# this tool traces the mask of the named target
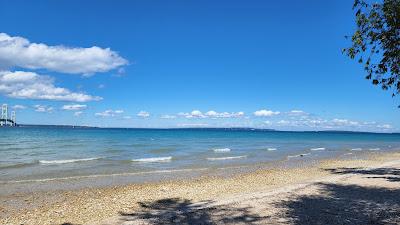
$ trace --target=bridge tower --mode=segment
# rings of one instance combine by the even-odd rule
[[[7,104],[3,104],[1,108],[1,119],[4,119],[0,122],[0,126],[5,126],[7,125],[8,113],[8,108]]]
[[[11,120],[13,121],[11,125],[14,126],[16,126],[16,111],[12,111],[11,114]]]

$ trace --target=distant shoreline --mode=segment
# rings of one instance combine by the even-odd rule
[[[243,131],[266,132],[283,132],[306,133],[349,133],[382,134],[400,134],[400,132],[383,132],[361,131],[334,130],[317,130],[313,131],[309,130],[283,130],[269,129],[257,128],[235,127],[186,127],[156,128],[125,127],[99,127],[93,126],[71,125],[53,125],[31,124],[17,124],[19,128],[59,128],[82,129],[108,129],[141,130],[193,130],[216,131]]]

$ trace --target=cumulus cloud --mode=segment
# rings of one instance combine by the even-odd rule
[[[255,116],[260,117],[267,117],[277,115],[281,114],[280,113],[279,111],[274,111],[276,112],[269,110],[263,109],[261,110],[255,111],[254,114]]]
[[[215,111],[208,111],[205,115],[206,117],[215,118],[236,118],[244,116],[244,112],[234,112],[228,113],[230,112],[225,112],[219,113]]]
[[[22,105],[15,105],[11,107],[15,110],[21,110],[26,109],[26,106]]]
[[[64,110],[72,111],[83,110],[87,108],[87,105],[76,104],[72,104],[70,105],[65,105],[61,108]]]
[[[185,112],[178,113],[178,117],[179,116],[187,118],[236,118],[244,116],[244,112],[230,112],[232,113],[226,112],[222,112],[220,113],[212,110],[205,113],[200,112],[202,111],[196,110],[191,111],[193,112],[187,113],[183,113]]]
[[[15,71],[16,72],[4,71],[0,71],[0,92],[10,98],[31,99],[52,100],[69,101],[78,102],[97,101],[102,99],[101,97],[88,95],[83,93],[73,92],[65,88],[57,87],[54,85],[54,81],[51,77],[37,74],[33,72]]]
[[[137,114],[138,117],[146,118],[150,116],[150,113],[149,113],[145,111],[141,111],[138,113]]]
[[[133,118],[130,116],[123,116],[123,119],[129,120]]]
[[[111,110],[106,110],[102,112],[95,113],[95,116],[104,117],[113,117],[121,114],[125,111],[121,110],[113,110],[109,109]]]
[[[43,105],[34,105],[35,111],[37,112],[41,112],[52,113],[54,109],[54,108],[50,106],[50,107]]]
[[[95,46],[87,48],[58,46],[51,46],[41,43],[32,43],[28,40],[22,37],[14,36],[10,36],[5,33],[0,33],[0,67],[7,68],[19,67],[29,69],[44,69],[57,72],[72,74],[81,74],[88,75],[100,72],[105,72],[119,67],[128,64],[127,60],[121,57],[115,52],[107,48],[102,48]]]
[[[205,116],[201,111],[197,110],[193,110],[192,112],[188,113],[181,112],[177,114],[180,116],[188,118],[205,118]]]

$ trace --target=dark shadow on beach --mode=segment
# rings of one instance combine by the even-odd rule
[[[400,169],[394,168],[379,168],[373,169],[353,168],[337,168],[333,169],[326,169],[326,171],[328,171],[334,174],[353,174],[370,175],[365,178],[385,179],[388,181],[395,182],[399,182],[400,180]]]
[[[342,185],[321,183],[318,184],[322,191],[322,195],[305,195],[293,200],[284,201],[276,203],[278,207],[284,208],[285,213],[281,216],[287,218],[294,224],[307,224],[314,225],[337,224],[349,225],[368,224],[372,225],[387,224],[400,224],[400,190],[389,189],[385,188],[365,187],[354,185]]]
[[[250,208],[236,208],[220,207],[202,208],[201,205],[194,205],[190,200],[175,198],[169,198],[151,202],[143,202],[139,203],[141,207],[139,211],[132,213],[120,213],[124,220],[127,221],[141,219],[152,224],[189,224],[193,225],[204,224],[253,224],[262,221],[264,218],[250,212]]]

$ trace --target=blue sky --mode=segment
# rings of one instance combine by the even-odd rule
[[[13,1],[0,1],[0,98],[0,102],[16,108],[19,123],[87,125],[109,127],[246,127],[269,128],[284,130],[327,130],[400,131],[399,100],[364,79],[364,74],[361,66],[341,54],[341,49],[349,44],[343,37],[352,33],[355,27],[351,1],[215,1]]]

